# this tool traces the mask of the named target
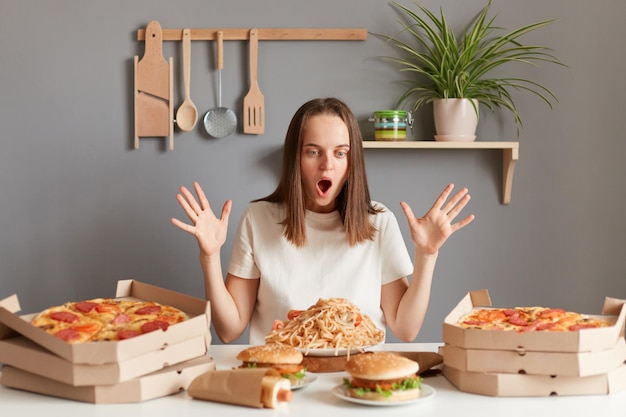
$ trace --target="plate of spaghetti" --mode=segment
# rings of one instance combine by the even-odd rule
[[[288,321],[276,320],[272,330],[265,338],[266,343],[277,343],[289,345],[300,349],[303,354],[309,356],[342,356],[364,351],[383,342],[385,336],[384,331],[376,327],[370,317],[360,311],[357,306],[343,298],[330,298],[326,299],[320,299],[306,310],[291,310],[288,314]]]

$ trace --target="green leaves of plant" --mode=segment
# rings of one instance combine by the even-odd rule
[[[399,22],[402,28],[400,32],[393,36],[378,34],[373,35],[385,40],[402,52],[402,57],[385,57],[399,65],[399,70],[413,75],[406,82],[409,86],[398,101],[398,107],[413,98],[413,111],[439,98],[461,98],[476,99],[492,111],[501,107],[511,111],[519,130],[523,125],[511,93],[513,90],[529,92],[536,95],[552,109],[552,101],[558,101],[554,93],[539,83],[526,78],[491,75],[493,71],[507,64],[525,64],[537,66],[541,63],[550,63],[564,66],[552,53],[548,47],[537,45],[525,45],[519,40],[522,36],[551,24],[555,20],[546,20],[526,25],[511,31],[494,25],[495,17],[488,18],[491,0],[470,23],[460,38],[456,37],[441,8],[438,16],[415,0],[416,11],[395,2],[391,3],[406,19]]]

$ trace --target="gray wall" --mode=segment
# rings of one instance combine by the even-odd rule
[[[0,195],[0,298],[18,293],[24,314],[73,299],[113,295],[116,280],[132,278],[203,297],[203,287],[195,239],[170,225],[169,218],[185,216],[174,198],[179,186],[201,181],[216,211],[228,197],[234,199],[231,236],[247,201],[273,191],[279,172],[282,140],[291,115],[302,102],[317,96],[337,96],[348,102],[358,116],[367,139],[373,136],[369,113],[393,106],[401,91],[393,82],[401,78],[392,67],[375,58],[393,52],[372,35],[364,42],[260,42],[259,82],[267,109],[265,134],[256,137],[240,133],[213,140],[198,126],[192,133],[175,132],[175,151],[166,150],[163,139],[140,139],[140,150],[133,150],[133,55],[143,56],[143,43],[136,41],[136,30],[157,19],[164,28],[267,27],[363,27],[373,32],[394,33],[398,27],[389,2],[377,0],[146,1],[0,0]],[[599,313],[605,296],[626,297],[623,210],[625,206],[623,100],[625,94],[623,37],[615,34],[626,15],[626,3],[619,0],[594,2],[567,0],[494,0],[499,24],[510,28],[553,17],[559,22],[527,38],[526,42],[550,45],[569,67],[525,68],[519,72],[551,87],[561,100],[552,112],[531,95],[517,97],[525,127],[520,137],[520,159],[516,168],[511,205],[502,206],[499,151],[367,150],[366,154],[372,197],[387,204],[398,216],[407,244],[411,242],[399,202],[406,199],[417,213],[424,213],[447,182],[469,187],[473,198],[466,212],[476,214],[476,222],[452,238],[441,251],[426,322],[416,341],[440,341],[442,318],[468,290],[488,288],[496,305],[547,305]],[[193,42],[191,96],[202,115],[216,104],[213,42]],[[225,42],[223,104],[239,112],[248,87],[246,42]],[[517,140],[508,114],[482,114],[478,140]],[[434,11],[443,6],[453,24],[461,24],[476,13],[486,1],[424,0]],[[181,50],[179,43],[165,42],[163,55],[175,57],[176,107],[182,102]],[[414,139],[432,139],[433,131],[430,111],[418,114]],[[223,252],[223,263],[228,263],[231,239]]]

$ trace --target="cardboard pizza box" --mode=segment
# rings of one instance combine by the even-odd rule
[[[185,390],[194,379],[206,372],[215,370],[215,364],[211,356],[206,355],[176,365],[170,366],[156,372],[113,385],[74,386],[57,381],[10,366],[5,365],[0,376],[0,385],[40,394],[91,403],[105,404],[124,403],[135,403],[175,394]]]
[[[625,339],[620,339],[616,345],[612,348],[599,351],[578,353],[574,352],[544,352],[509,350],[465,349],[450,345],[444,345],[442,351],[444,365],[463,371],[476,372],[569,376],[584,376],[604,374],[618,367],[626,361],[626,343]]]
[[[171,345],[199,336],[204,336],[207,352],[211,342],[210,323],[210,305],[208,301],[187,295],[130,279],[118,281],[116,293],[117,298],[151,301],[179,308],[189,315],[191,319],[170,326],[166,331],[159,330],[126,340],[92,343],[68,343],[30,324],[31,319],[37,314],[17,315],[20,310],[18,298],[14,295],[0,301],[0,341],[20,334],[71,363],[93,365],[122,362],[152,352],[161,350]]]
[[[626,390],[626,363],[606,373],[582,377],[572,376],[531,375],[477,372],[466,372],[444,365],[443,370],[444,376],[461,391],[465,392],[490,396],[509,397],[554,396],[593,395],[605,395]]]
[[[163,349],[149,352],[143,355],[119,362],[94,365],[88,364],[74,364],[50,352],[23,336],[17,336],[0,341],[0,363],[57,381],[76,386],[93,385],[113,385],[189,360],[206,355],[207,349],[204,336],[198,336],[167,346]]]
[[[470,349],[509,350],[555,352],[583,352],[598,351],[613,348],[619,339],[624,337],[624,327],[626,312],[626,301],[614,298],[606,297],[602,311],[602,315],[590,315],[614,322],[613,326],[570,332],[556,332],[540,331],[519,333],[514,331],[488,331],[477,329],[466,329],[456,325],[459,319],[476,308],[493,307],[487,290],[470,291],[444,319],[442,336],[444,344]]]

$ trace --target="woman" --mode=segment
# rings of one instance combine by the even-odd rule
[[[400,203],[408,222],[414,247],[414,258],[412,263],[395,217],[384,205],[370,200],[365,170],[361,133],[353,112],[341,101],[335,98],[313,99],[300,107],[292,119],[285,138],[281,179],[275,191],[267,197],[252,202],[245,211],[239,224],[227,275],[224,281],[219,251],[225,242],[232,201],[227,200],[218,219],[214,214],[199,183],[193,183],[197,198],[184,186],[176,197],[192,224],[172,219],[174,225],[195,236],[198,242],[207,298],[210,302],[212,322],[219,339],[226,344],[239,337],[250,323],[250,344],[262,344],[275,319],[284,319],[290,309],[306,309],[320,298],[341,297],[353,302],[383,330],[386,325],[400,340],[411,341],[417,336],[425,317],[430,296],[433,273],[439,249],[451,234],[467,225],[475,218],[471,215],[456,223],[452,223],[470,199],[467,188],[462,189],[447,201],[454,185],[448,185],[424,217],[416,219],[407,203]]]

